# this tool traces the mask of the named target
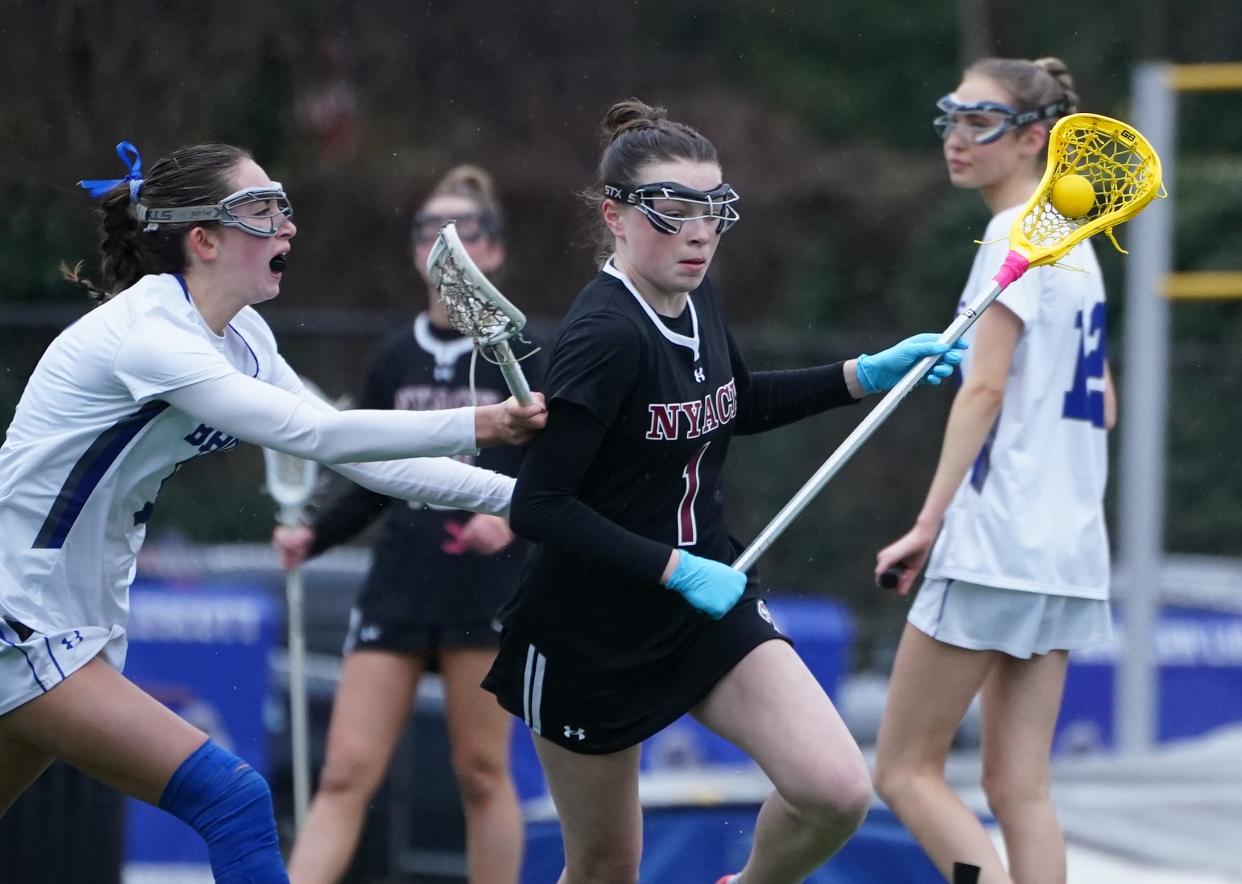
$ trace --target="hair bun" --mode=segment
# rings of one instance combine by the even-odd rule
[[[455,194],[474,198],[485,201],[493,199],[496,193],[492,176],[480,167],[468,164],[463,164],[450,169],[444,176],[434,190],[435,194]]]
[[[662,107],[648,105],[635,97],[613,104],[605,115],[602,125],[603,141],[605,145],[609,144],[626,131],[647,128],[654,128],[667,118],[667,110]]]
[[[1057,57],[1049,56],[1035,59],[1032,63],[1053,78],[1063,91],[1065,99],[1069,105],[1066,113],[1073,113],[1078,110],[1079,100],[1074,81],[1065,62]]]
[[[1064,61],[1057,57],[1052,56],[1048,56],[1033,60],[1034,64],[1056,78],[1069,75],[1068,68]]]

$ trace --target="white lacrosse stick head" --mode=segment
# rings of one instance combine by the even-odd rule
[[[278,506],[277,520],[283,525],[294,526],[302,523],[307,508],[317,488],[319,465],[316,461],[301,458],[264,447],[263,452],[265,468],[265,490]],[[319,398],[326,400],[321,390],[309,380],[302,378],[303,386]]]
[[[428,277],[446,308],[450,324],[461,334],[474,340],[475,344],[484,347],[493,346],[519,335],[526,322],[524,314],[502,295],[471,259],[457,232],[455,223],[449,222],[440,231],[430,250],[427,263]]]

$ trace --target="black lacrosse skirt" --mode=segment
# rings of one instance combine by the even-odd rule
[[[651,737],[702,702],[720,680],[756,646],[770,640],[791,641],[777,630],[762,598],[746,597],[720,621],[711,621],[684,653],[657,669],[647,669],[640,673],[611,673],[607,675],[568,659],[547,659],[527,638],[510,628],[503,631],[499,655],[483,683],[505,709],[522,719],[532,731],[564,748],[580,754],[603,754],[621,751]]]

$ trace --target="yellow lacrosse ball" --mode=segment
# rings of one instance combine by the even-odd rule
[[[1050,197],[1051,205],[1065,218],[1077,218],[1087,214],[1095,206],[1096,194],[1090,181],[1084,176],[1072,173],[1063,176],[1054,183]]]

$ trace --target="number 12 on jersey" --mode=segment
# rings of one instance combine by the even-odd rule
[[[683,470],[682,475],[685,482],[685,490],[678,507],[678,547],[693,546],[697,541],[697,525],[694,507],[700,488],[699,467],[703,457],[711,443],[710,441],[703,444],[692,456]]]
[[[1082,311],[1078,312],[1074,326],[1082,331],[1072,386],[1064,395],[1063,418],[1088,421],[1095,427],[1104,428],[1104,380],[1106,360],[1105,327],[1105,305],[1101,301],[1092,307],[1089,319],[1085,319]]]

